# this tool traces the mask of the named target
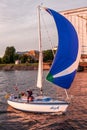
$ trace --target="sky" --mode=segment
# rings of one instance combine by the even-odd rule
[[[6,47],[9,46],[14,46],[17,52],[18,51],[25,51],[34,50],[38,50],[38,28],[37,8],[38,5],[42,5],[46,7],[48,7],[57,11],[62,11],[66,10],[79,8],[87,6],[87,0],[0,0],[0,57],[2,57],[4,55]],[[53,28],[51,21],[50,20],[49,25],[46,26],[48,27],[50,31],[49,32],[53,33],[53,43],[55,47],[56,45],[56,35],[54,35]],[[44,49],[48,49],[49,47],[47,42],[45,39],[44,48]],[[48,19],[47,15],[45,19],[48,21],[49,17]]]

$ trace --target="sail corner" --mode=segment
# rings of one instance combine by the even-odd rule
[[[46,76],[46,80],[50,81],[51,83],[53,81],[53,77],[52,74],[48,73],[47,78]]]

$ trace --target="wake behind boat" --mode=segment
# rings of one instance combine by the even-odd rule
[[[51,9],[47,8],[43,8],[46,11],[52,16],[55,22],[58,34],[58,48],[55,56],[50,70],[48,74],[46,79],[57,86],[57,87],[61,87],[65,89],[69,89],[73,81],[77,70],[80,57],[80,47],[78,43],[78,39],[76,31],[72,24],[63,16],[61,15],[57,12]],[[15,108],[19,110],[31,112],[53,112],[62,113],[66,112],[67,108],[69,104],[67,101],[57,100],[51,99],[53,98],[43,96],[39,97],[35,97],[33,101],[31,101],[28,103],[26,102],[28,101],[23,98],[19,99],[17,98],[16,100],[15,98],[11,96],[8,100],[8,104]],[[37,87],[41,89],[39,90],[42,90],[42,84],[43,66],[43,62],[42,49],[41,36],[40,12],[42,8],[39,6],[38,7],[39,25],[39,63],[38,70],[37,83]]]

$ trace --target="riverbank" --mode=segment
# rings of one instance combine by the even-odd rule
[[[38,68],[38,63],[31,63],[29,64],[16,64],[18,65],[14,64],[0,64],[0,70],[7,71],[21,70],[37,70]],[[50,64],[48,63],[43,63],[43,69],[45,70],[49,70],[50,66]]]
[[[38,63],[27,63],[23,64],[0,64],[0,70],[7,71],[21,70],[37,70],[38,68]],[[82,71],[87,71],[87,62],[82,62],[79,64],[78,71],[80,66],[81,69],[82,67]],[[51,65],[51,63],[49,62],[47,63],[43,63],[43,70],[49,70]]]

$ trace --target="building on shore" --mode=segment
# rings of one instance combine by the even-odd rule
[[[82,48],[81,52],[82,56],[83,59],[87,61],[87,7],[83,7],[85,8],[81,8],[70,10],[68,10],[60,12],[60,13],[66,17],[74,26],[77,32],[79,40],[80,45],[81,43]]]

